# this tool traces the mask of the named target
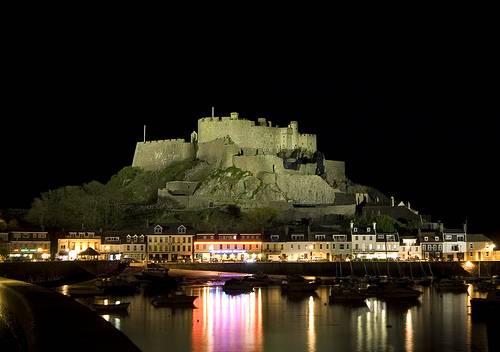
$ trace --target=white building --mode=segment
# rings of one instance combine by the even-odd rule
[[[400,243],[399,247],[398,256],[400,260],[422,259],[422,255],[421,248],[417,237],[409,236],[407,237],[403,237],[400,239]]]
[[[146,236],[142,234],[138,235],[136,234],[132,235],[128,234],[122,237],[121,246],[121,252],[123,258],[130,258],[135,260],[142,261],[146,259]]]
[[[466,235],[465,231],[459,229],[457,230],[444,229],[443,234],[443,259],[453,261],[463,261],[465,257],[466,247]]]

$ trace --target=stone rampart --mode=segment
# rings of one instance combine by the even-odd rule
[[[324,160],[323,163],[327,182],[331,185],[336,185],[339,187],[344,184],[346,180],[345,169],[345,161]]]
[[[185,142],[183,139],[174,139],[170,140],[163,140],[147,142],[137,142],[132,166],[141,168],[148,171],[161,170],[175,161],[192,160],[195,158],[195,149],[194,144]]]

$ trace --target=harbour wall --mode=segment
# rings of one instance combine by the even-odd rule
[[[411,276],[418,277],[432,275],[438,277],[465,276],[478,276],[478,262],[472,262],[468,265],[460,262],[381,262],[328,262],[306,263],[299,262],[295,263],[180,263],[165,264],[169,268],[192,270],[201,270],[246,273],[251,274],[261,272],[272,275],[284,275],[295,274],[317,276],[332,276],[336,277],[352,275],[362,276],[369,275],[387,275],[388,273],[393,277]],[[481,276],[499,275],[500,271],[500,262],[481,262]]]
[[[50,290],[23,282],[0,277],[0,323],[4,328],[0,337],[2,341],[2,351],[100,351],[140,351],[137,347],[122,333],[94,312],[70,298]]]
[[[46,287],[54,287],[66,284],[84,281],[98,277],[116,274],[122,271],[126,266],[116,261],[53,261],[51,262],[29,262],[7,263],[0,263],[0,276],[3,277],[27,282]]]

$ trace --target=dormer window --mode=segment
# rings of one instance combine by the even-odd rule
[[[436,236],[435,239],[435,241],[439,241],[439,237]]]
[[[315,235],[315,239],[318,240],[325,240],[325,235]]]
[[[367,232],[371,232],[371,228],[369,227],[367,227]]]
[[[158,225],[154,227],[154,233],[162,233],[163,231],[162,227],[159,225]]]
[[[279,235],[271,235],[270,237],[272,241],[275,241],[279,239]]]
[[[358,231],[357,227],[354,227],[353,230],[353,232],[358,232]]]
[[[428,236],[424,237],[424,241],[428,241],[428,237],[426,237]]]
[[[180,225],[177,230],[178,230],[178,233],[181,234],[185,234],[186,232],[186,227],[184,225]]]

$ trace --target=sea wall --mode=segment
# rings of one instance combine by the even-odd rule
[[[464,263],[454,262],[386,262],[381,261],[379,262],[340,262],[296,263],[198,263],[172,264],[166,264],[167,267],[179,269],[220,271],[224,272],[253,273],[262,272],[267,274],[282,275],[296,274],[318,276],[341,276],[356,275],[360,276],[371,275],[387,275],[388,272],[392,277],[411,276],[418,277],[432,275],[437,277],[466,276],[474,276],[474,274],[466,270]],[[500,272],[500,262],[482,262],[482,276],[491,275],[498,275]]]
[[[7,278],[28,282],[47,287],[53,287],[65,284],[93,279],[95,277],[111,275],[122,271],[125,267],[117,261],[55,261],[51,262],[30,262],[8,263],[0,263],[0,276]]]
[[[23,282],[0,277],[0,323],[9,329],[8,336],[1,335],[2,345],[2,351],[94,351],[140,351],[137,347],[122,333],[90,309],[68,297],[50,290]]]

